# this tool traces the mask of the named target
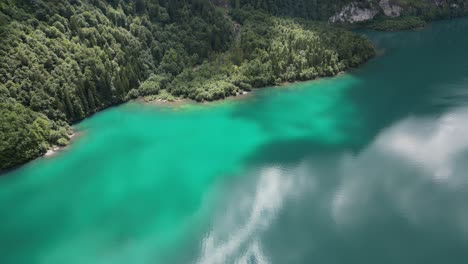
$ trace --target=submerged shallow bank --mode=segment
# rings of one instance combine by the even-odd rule
[[[156,99],[150,99],[143,97],[127,102],[126,103],[138,102],[144,104],[162,105],[175,106],[182,106],[188,104],[199,104],[203,105],[210,104],[222,103],[223,101],[240,100],[248,98],[251,96],[255,96],[256,92],[267,89],[277,89],[286,88],[295,85],[299,85],[308,83],[317,82],[326,79],[338,77],[345,74],[349,74],[363,66],[375,57],[373,57],[367,61],[357,68],[348,69],[348,71],[344,71],[340,72],[333,76],[322,77],[309,80],[298,81],[284,82],[280,84],[272,86],[260,87],[253,88],[248,91],[241,91],[235,95],[231,95],[223,98],[211,101],[198,101],[190,99],[184,98],[176,98],[172,100]],[[383,55],[385,51],[376,49],[376,57]]]
[[[131,103],[105,110],[76,125],[76,130],[87,134],[74,141],[68,150],[50,159],[38,159],[0,178],[0,250],[3,264],[28,264],[40,261],[49,264],[111,264],[264,263],[331,264],[352,262],[367,264],[455,263],[468,258],[467,208],[468,190],[467,168],[468,152],[468,90],[468,49],[468,19],[438,23],[419,32],[370,33],[369,37],[387,52],[355,71],[340,76],[273,89],[261,89],[241,100],[225,101],[207,105],[191,103],[178,107]]]
[[[27,6],[37,5],[39,14],[46,5],[44,1],[21,5],[13,2],[3,6],[12,14],[18,11],[22,16],[14,16],[5,29],[10,37],[5,40],[4,50],[6,55],[0,57],[0,65],[4,82],[0,86],[0,109],[7,112],[0,121],[2,136],[8,139],[0,156],[0,168],[4,169],[32,159],[46,151],[46,146],[65,144],[66,139],[56,137],[68,127],[67,123],[81,120],[104,108],[143,96],[153,95],[160,98],[182,97],[200,101],[218,100],[257,87],[266,87],[288,80],[308,80],[325,76],[332,76],[343,70],[357,66],[373,55],[373,45],[369,40],[352,32],[311,21],[300,21],[289,18],[274,17],[254,9],[235,9],[227,16],[216,9],[204,9],[212,2],[195,3],[184,1],[179,8],[192,11],[210,10],[203,18],[211,13],[221,16],[206,26],[199,17],[175,22],[168,28],[156,26],[162,21],[154,21],[142,13],[137,16],[127,13],[120,18],[127,21],[126,25],[133,24],[132,30],[115,25],[115,6],[104,1],[91,2],[85,1],[75,9],[68,3],[50,4],[51,10],[55,10],[62,23],[71,23],[77,27],[60,27],[59,31],[50,20],[33,23],[36,13]],[[69,21],[74,13],[81,13],[85,8],[93,20],[78,24]],[[210,29],[213,25],[217,30],[203,30],[208,34],[180,34],[187,23],[191,25],[193,33],[201,29]],[[83,38],[83,31],[93,34],[94,38]],[[97,27],[96,21],[106,22],[103,27]],[[180,37],[184,39],[174,44],[167,44]],[[34,59],[37,54],[48,54],[38,59]],[[170,35],[176,39],[156,37]],[[53,43],[53,49],[43,43]],[[21,54],[31,54],[30,60]],[[129,37],[135,46],[128,45]],[[194,4],[198,8],[188,8]],[[70,41],[71,45],[61,45]],[[146,22],[140,24],[140,18]],[[234,24],[242,28],[235,29]],[[59,59],[50,59],[59,55]]]
[[[73,133],[67,136],[69,137],[67,145],[63,146],[59,146],[55,145],[51,146],[51,148],[47,150],[48,151],[44,154],[42,155],[45,157],[49,157],[53,156],[57,154],[66,148],[69,147],[78,136],[81,136],[81,134],[77,132],[73,132]]]
[[[102,111],[105,111],[111,108],[118,107],[124,104],[135,102],[146,104],[173,106],[183,106],[187,104],[205,104],[220,103],[227,100],[241,100],[255,95],[256,92],[265,89],[280,89],[288,86],[319,81],[323,79],[333,78],[344,74],[352,72],[360,68],[352,68],[345,72],[343,71],[333,76],[321,77],[306,81],[284,82],[279,85],[253,88],[249,91],[242,91],[235,95],[231,95],[226,97],[211,101],[202,101],[202,102],[185,98],[174,98],[174,100],[154,99],[149,99],[142,97],[124,103],[111,106],[108,108],[103,109],[89,117],[81,120],[78,124],[90,118]],[[37,158],[44,157],[52,157],[57,155],[64,149],[69,147],[76,139],[77,135],[81,135],[81,132],[75,130],[72,125],[70,129],[72,134],[70,134],[68,143],[64,146],[52,145],[47,151],[42,154],[37,156]],[[34,160],[34,159],[22,164],[6,169],[0,171],[0,175],[5,174],[13,170],[17,169]],[[360,67],[364,66],[371,58],[369,60],[361,64]],[[381,54],[376,55],[380,56]]]

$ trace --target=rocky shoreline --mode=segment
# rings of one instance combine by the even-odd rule
[[[63,146],[52,145],[50,149],[45,153],[42,155],[45,157],[51,157],[55,155],[62,150],[71,144],[72,140],[76,139],[77,133],[75,133],[75,132],[69,135],[68,134],[69,140],[69,141],[67,145]]]

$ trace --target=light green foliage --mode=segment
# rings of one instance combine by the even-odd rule
[[[442,1],[424,0],[395,0],[396,3],[403,7],[405,11],[404,15],[415,16],[427,21],[432,20],[456,17],[467,14],[468,8],[468,2],[464,0],[446,0]]]
[[[68,142],[68,125],[63,121],[55,121],[48,119],[45,115],[38,113],[23,105],[17,102],[12,98],[7,98],[8,94],[8,90],[0,83],[0,170],[8,168],[29,160],[45,153],[51,144],[66,145]]]
[[[66,146],[68,144],[68,140],[65,138],[61,138],[57,140],[57,144],[60,146]]]
[[[361,64],[373,55],[374,51],[372,44],[364,38],[350,32],[332,28],[326,25],[290,19],[276,18],[250,8],[234,9],[230,15],[218,9],[208,0],[157,1],[153,0],[89,0],[55,1],[36,0],[32,1],[6,0],[0,2],[0,78],[2,102],[2,147],[1,151],[2,169],[21,163],[43,153],[50,145],[63,145],[67,143],[67,123],[82,119],[103,108],[142,96],[172,101],[177,97],[205,101],[218,100],[253,88],[277,84],[287,81],[306,80],[333,75],[348,68]]]
[[[249,9],[233,10],[232,16],[242,25],[241,33],[228,52],[219,55],[196,68],[187,68],[170,83],[164,89],[177,96],[190,98],[199,101],[208,101],[221,99],[238,93],[243,90],[249,90],[253,87],[261,87],[278,84],[289,81],[308,80],[326,76],[331,76],[349,68],[360,65],[374,55],[374,49],[372,43],[363,37],[344,30],[333,28],[323,24],[304,21],[273,17],[260,12]]]
[[[169,74],[153,74],[141,85],[137,91],[139,96],[144,96],[158,94],[162,87],[166,87],[167,83],[171,80],[171,75]]]
[[[51,127],[49,121],[43,117],[11,99],[5,100],[1,98],[0,105],[0,169],[4,169],[26,161],[39,155],[44,153],[49,146],[48,141],[51,131]]]
[[[5,0],[0,2],[0,78],[2,102],[2,119],[0,125],[6,127],[3,133],[1,154],[2,168],[23,162],[40,154],[51,144],[64,144],[66,139],[59,132],[48,135],[39,133],[32,134],[27,131],[36,131],[32,125],[35,118],[40,117],[51,124],[64,124],[82,119],[101,109],[139,95],[140,91],[130,90],[137,87],[153,73],[178,75],[184,68],[200,63],[212,53],[227,50],[232,35],[232,23],[207,0],[190,0],[168,1],[141,0],[135,1],[127,0],[115,1],[93,0],[55,1],[36,0],[31,1]],[[152,79],[142,86],[141,95],[157,93],[159,88]],[[15,156],[11,153],[13,146],[17,149]],[[43,122],[36,123],[39,129]],[[23,143],[19,138],[27,138]]]
[[[423,28],[426,24],[427,21],[456,17],[468,14],[468,1],[450,0],[442,1],[437,4],[433,1],[425,0],[395,0],[394,3],[397,4],[403,8],[402,17],[391,18],[380,15],[375,20],[368,23],[365,26],[371,29],[381,31],[392,31],[416,29]]]
[[[233,7],[240,6],[249,6],[258,9],[262,9],[275,15],[306,18],[307,19],[326,20],[339,10],[345,5],[351,2],[357,3],[361,6],[367,7],[372,6],[377,7],[380,0],[238,0],[231,2]],[[440,1],[428,0],[392,0],[390,1],[403,7],[403,15],[417,16],[424,20],[430,20],[453,17],[467,14],[468,8],[468,2],[464,0],[444,0]]]
[[[238,6],[249,6],[256,9],[261,9],[269,12],[275,15],[285,16],[300,17],[308,19],[322,20],[326,20],[344,5],[353,2],[360,2],[367,3],[367,0],[237,0]]]

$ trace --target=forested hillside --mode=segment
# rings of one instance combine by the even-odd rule
[[[205,1],[122,1],[43,1],[9,0],[0,4],[0,8],[7,25],[2,27],[1,35],[0,78],[12,98],[35,111],[43,113],[52,120],[65,119],[70,121],[79,120],[92,113],[111,104],[122,102],[130,89],[136,87],[152,73],[158,70],[176,75],[187,65],[194,65],[202,62],[211,52],[226,50],[231,36],[231,24],[222,14]]]
[[[250,6],[256,9],[259,9],[267,11],[275,15],[298,17],[317,20],[326,20],[347,3],[353,2],[353,0],[233,0],[232,3],[233,7],[237,7]],[[358,0],[358,2],[367,2],[367,0]]]
[[[108,1],[96,0],[45,1],[41,0],[2,0],[0,5],[0,109],[2,113],[0,123],[0,169],[25,161],[45,152],[50,144],[65,144],[67,137],[65,123],[76,121],[110,105],[123,102],[129,90],[139,86],[152,72],[163,72],[177,76],[185,67],[200,63],[212,53],[227,50],[232,34],[232,24],[223,14],[206,0],[163,0],[159,1],[145,0]],[[43,131],[38,132],[37,126],[32,125],[38,119]]]
[[[464,0],[232,0],[232,6],[248,6],[267,11],[275,15],[296,17],[300,17],[308,19],[327,20],[342,9],[343,7],[352,3],[355,7],[366,8],[371,10],[375,10],[383,16],[388,15],[383,12],[382,7],[396,6],[401,12],[402,16],[415,16],[425,20],[431,20],[459,16],[467,13],[468,1]],[[399,10],[397,16],[401,15]],[[394,15],[389,16],[394,18]]]
[[[363,37],[344,30],[331,27],[321,23],[288,19],[279,19],[251,9],[234,9],[231,14],[234,20],[243,26],[239,37],[233,41],[231,48],[226,52],[215,56],[210,60],[195,68],[187,68],[170,82],[164,82],[164,77],[153,75],[143,86],[151,86],[166,90],[171,94],[178,96],[186,97],[199,101],[221,99],[252,88],[280,84],[284,82],[302,80],[310,80],[319,77],[332,76],[351,67],[355,67],[366,61],[374,55],[373,43]]]
[[[209,0],[66,0],[2,0],[0,4],[0,128],[0,169],[11,167],[41,155],[53,145],[67,145],[70,124],[106,107],[141,96],[189,98],[200,101],[221,99],[252,88],[278,84],[285,81],[307,80],[323,76],[330,76],[364,62],[374,54],[373,46],[368,40],[350,32],[334,28],[321,23],[273,17],[247,6],[230,9],[217,7]]]

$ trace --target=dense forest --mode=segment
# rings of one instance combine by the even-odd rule
[[[227,50],[232,37],[232,22],[209,2],[202,0],[133,0],[117,1],[87,0],[52,1],[34,0],[2,0],[0,4],[0,122],[0,169],[18,164],[44,153],[51,144],[64,145],[68,138],[67,123],[79,120],[105,107],[125,101],[129,90],[137,87],[154,72],[162,72],[177,76],[185,67],[199,64],[211,54]]]
[[[69,125],[107,107],[140,97],[155,99],[187,98],[199,101],[217,100],[255,88],[278,84],[289,81],[308,80],[324,76],[331,76],[365,62],[375,54],[372,42],[361,36],[329,25],[323,21],[349,1],[345,0],[237,0],[229,1],[184,0],[1,0],[0,8],[0,170],[17,165],[43,154],[53,145],[67,145],[71,131]]]
[[[227,52],[218,54],[196,67],[186,67],[178,76],[170,75],[166,72],[153,74],[139,89],[132,90],[130,94],[134,97],[143,96],[164,90],[163,94],[169,94],[180,97],[188,98],[198,101],[210,101],[224,98],[253,88],[279,84],[290,81],[305,80],[310,80],[318,77],[331,76],[351,67],[358,66],[374,55],[374,49],[372,44],[369,40],[345,30],[334,28],[321,23],[297,20],[276,18],[251,9],[236,9],[231,12],[232,19],[241,25],[241,29]]]
[[[307,19],[320,20],[326,20],[345,5],[351,2],[358,2],[367,3],[367,0],[302,0],[234,0],[230,2],[234,8],[246,6],[250,6],[256,9],[263,10],[276,15],[282,16],[299,17]]]
[[[235,7],[249,6],[266,11],[275,15],[306,18],[307,19],[326,20],[339,10],[344,6],[353,2],[358,4],[363,7],[376,7],[382,0],[234,0],[230,3]],[[468,5],[467,0],[390,0],[390,2],[402,7],[404,16],[418,17],[426,21],[445,18],[454,17],[466,14]]]

